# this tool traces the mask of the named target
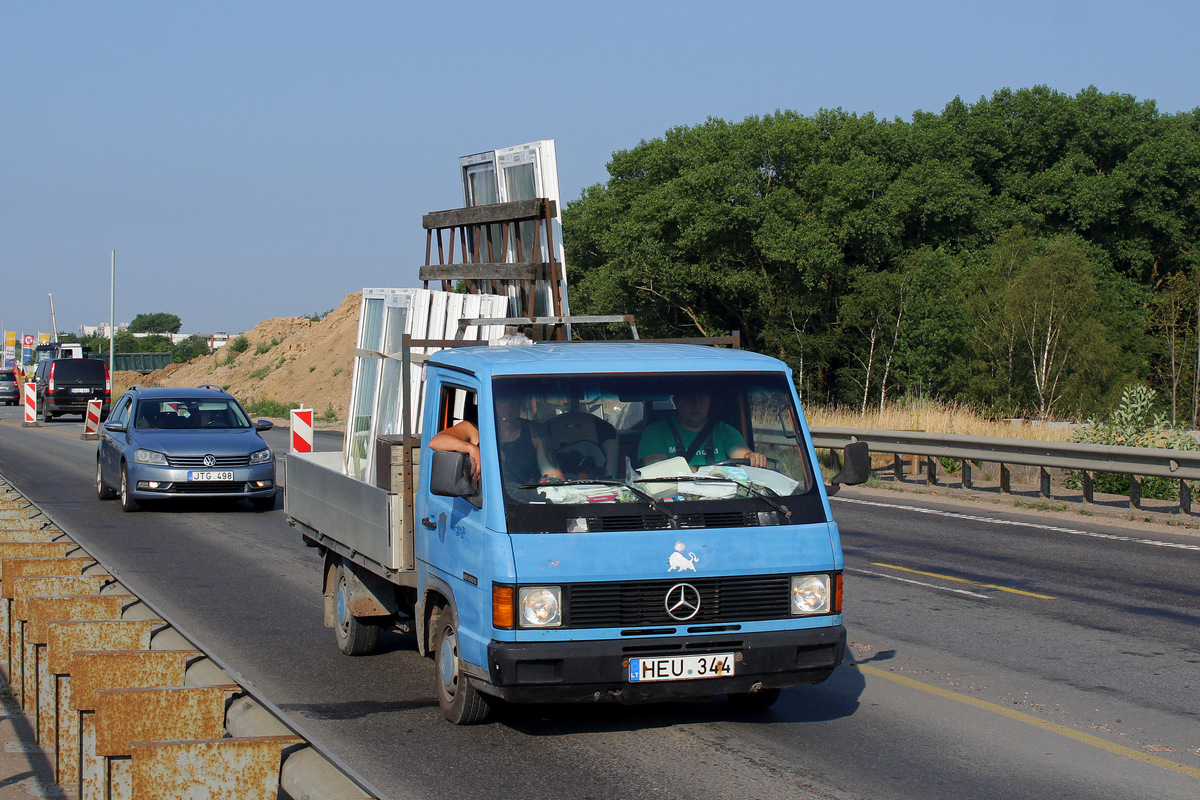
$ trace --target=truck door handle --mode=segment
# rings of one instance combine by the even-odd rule
[[[433,520],[431,516],[427,516],[421,519],[421,523],[426,529],[433,530],[437,530],[437,523]]]

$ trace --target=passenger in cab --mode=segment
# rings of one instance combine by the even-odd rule
[[[639,462],[643,466],[678,456],[685,458],[695,472],[695,467],[712,464],[731,459],[747,459],[752,467],[767,467],[766,456],[751,450],[738,430],[727,423],[709,417],[712,397],[708,392],[697,391],[676,393],[673,397],[675,416],[648,425],[642,435],[638,449]]]

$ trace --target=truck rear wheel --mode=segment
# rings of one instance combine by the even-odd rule
[[[350,613],[346,571],[345,565],[338,565],[336,574],[335,607],[337,618],[334,630],[339,649],[346,655],[357,656],[373,653],[377,648],[380,635],[380,626],[364,622]]]
[[[456,621],[452,612],[447,609],[439,615],[435,641],[435,661],[437,672],[437,689],[439,705],[446,719],[457,725],[469,725],[482,723],[488,719],[491,713],[491,706],[488,698],[477,691],[463,671],[460,657]]]

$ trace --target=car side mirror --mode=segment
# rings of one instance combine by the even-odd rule
[[[861,441],[856,441],[847,444],[844,449],[844,464],[836,475],[832,478],[828,494],[833,495],[839,490],[841,485],[856,485],[864,483],[869,479],[871,472],[871,459],[868,443]]]
[[[474,497],[478,494],[478,490],[471,480],[471,458],[465,453],[446,451],[433,451],[431,462],[430,490],[433,495],[465,498]]]
[[[273,422],[266,419],[259,419],[254,426],[256,431],[260,432],[269,430],[273,428]]]
[[[112,432],[122,432],[126,431],[126,425],[120,422],[106,422],[104,425],[105,430]]]

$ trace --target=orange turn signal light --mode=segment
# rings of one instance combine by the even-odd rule
[[[503,629],[510,629],[515,627],[514,595],[514,586],[493,584],[492,593],[492,623],[494,628]]]

